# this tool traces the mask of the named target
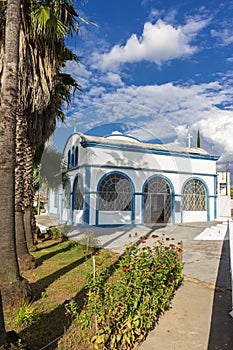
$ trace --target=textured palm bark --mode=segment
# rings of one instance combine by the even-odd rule
[[[20,271],[24,271],[36,268],[36,261],[34,257],[30,254],[28,249],[25,230],[24,223],[24,209],[23,205],[24,187],[24,172],[26,160],[25,150],[24,146],[25,142],[26,132],[27,125],[25,116],[21,113],[20,105],[17,109],[16,124],[16,156],[15,179],[15,220],[16,242],[17,254],[20,270]]]
[[[18,86],[19,39],[20,13],[20,0],[9,0],[8,6],[5,35],[5,49],[3,73],[1,79],[1,95],[0,118],[0,176],[1,180],[0,193],[0,281],[3,305],[10,305],[18,304],[21,300],[22,295],[27,296],[28,283],[20,277],[16,251],[15,232],[15,145],[16,123],[16,113]]]
[[[24,206],[24,224],[27,244],[29,251],[32,251],[36,249],[35,242],[35,231],[32,230],[32,214],[34,198],[33,181],[33,147],[30,143],[28,138],[25,139],[24,147],[25,145],[26,162],[24,170],[24,198],[23,202]]]

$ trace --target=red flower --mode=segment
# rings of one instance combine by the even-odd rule
[[[130,267],[128,266],[121,269],[123,270],[121,271],[125,272],[130,271]]]
[[[180,241],[176,244],[181,245],[183,243]]]
[[[128,251],[130,250],[130,247],[128,247],[124,248]]]
[[[162,233],[163,236],[165,236],[165,233]]]
[[[93,252],[94,257],[95,256],[99,256],[101,254],[98,252]]]
[[[146,243],[146,240],[145,239],[141,239],[140,242],[142,243]]]
[[[173,296],[171,294],[169,297],[170,302],[173,298]]]
[[[100,262],[96,262],[96,265],[100,267],[101,265],[102,267],[102,263]]]
[[[179,248],[178,247],[178,251],[179,253],[183,252],[183,249]]]
[[[160,268],[163,269],[164,267],[164,265],[160,265]]]
[[[86,305],[85,305],[81,308],[84,310],[88,310],[88,306]]]
[[[157,238],[160,237],[156,234],[153,234],[152,237],[153,238]]]
[[[166,237],[166,241],[169,241],[171,239],[168,237]]]
[[[156,248],[155,251],[157,253],[159,253],[160,249],[159,251],[159,248]]]
[[[86,254],[86,251],[83,251],[83,254]]]
[[[175,240],[174,236],[173,238],[172,236],[171,240]]]
[[[153,269],[154,272],[157,272],[157,268],[155,266]]]
[[[169,247],[167,246],[165,246],[165,250],[169,250]]]
[[[174,248],[176,246],[174,245],[176,244],[172,243],[171,242],[170,247]]]

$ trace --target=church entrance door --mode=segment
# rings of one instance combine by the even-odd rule
[[[155,224],[166,223],[170,222],[172,207],[171,193],[170,188],[167,182],[161,177],[157,176],[153,178],[146,184],[144,194],[144,224]]]

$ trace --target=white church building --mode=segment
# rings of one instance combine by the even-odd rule
[[[48,208],[48,214],[59,216],[61,222],[76,225],[102,226],[125,225],[148,225],[204,221],[211,221],[217,219],[217,181],[216,162],[219,157],[211,154],[200,148],[175,147],[167,145],[144,143],[135,138],[118,133],[103,137],[97,137],[74,133],[69,138],[64,148],[64,157],[68,166],[66,183],[54,191],[50,190]]]

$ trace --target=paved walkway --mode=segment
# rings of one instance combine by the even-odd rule
[[[161,235],[165,233],[166,237],[175,238],[175,241],[183,240],[183,255],[185,280],[183,285],[178,290],[172,302],[172,308],[161,317],[155,329],[149,333],[145,341],[139,346],[138,350],[221,350],[233,350],[233,318],[228,315],[232,308],[230,272],[229,241],[226,232],[227,225],[215,222],[193,223],[167,226],[163,227],[150,227],[85,228],[72,227],[68,234],[69,238],[76,239],[88,240],[102,247],[119,251],[123,251],[125,245],[130,242],[137,242],[142,235],[148,235],[147,245],[153,244],[153,239],[149,237],[154,233]],[[42,219],[42,224],[46,224]]]

